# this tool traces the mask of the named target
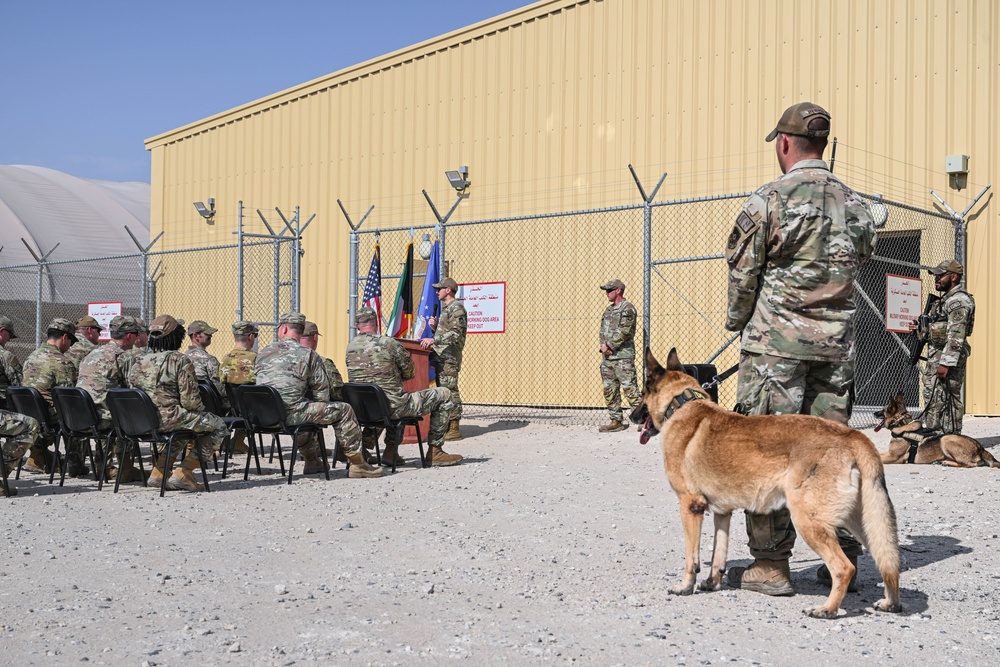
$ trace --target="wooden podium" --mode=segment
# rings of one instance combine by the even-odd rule
[[[414,364],[414,378],[403,382],[403,391],[412,392],[429,388],[429,361],[430,351],[421,348],[419,340],[399,339],[399,341],[407,351]],[[407,426],[404,431],[402,444],[418,443],[415,427]],[[430,415],[424,415],[421,420],[420,425],[421,434],[426,444],[430,426]]]

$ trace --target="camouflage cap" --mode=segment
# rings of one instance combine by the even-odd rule
[[[181,322],[169,315],[161,315],[156,318],[150,323],[149,328],[150,336],[156,338],[168,335],[181,326]]]
[[[240,335],[244,336],[258,333],[258,328],[255,323],[248,321],[240,321],[232,324],[232,331],[234,335]]]
[[[93,317],[88,315],[84,317],[77,322],[75,326],[77,328],[85,328],[89,327],[94,328],[102,328],[99,322]]]
[[[279,325],[285,324],[300,325],[305,325],[306,319],[305,315],[299,312],[291,311],[282,314],[279,319]]]
[[[321,335],[318,330],[317,325],[313,322],[307,321],[304,327],[303,336],[309,337],[315,335]]]
[[[433,289],[450,288],[453,293],[457,293],[458,289],[458,285],[456,281],[450,277],[446,277],[441,280],[437,283],[433,284]]]
[[[625,290],[625,284],[619,279],[614,279],[602,285],[600,289],[604,291],[608,291],[616,289]]]
[[[369,307],[363,307],[357,311],[356,318],[356,324],[362,324],[376,321],[377,317],[376,311]]]
[[[135,320],[138,327],[141,332],[148,332],[150,328],[146,324],[142,318],[136,317]]]
[[[130,333],[138,333],[140,329],[135,317],[129,316],[124,316],[120,315],[113,318],[109,324],[109,331],[112,336]]]
[[[830,131],[829,127],[831,119],[830,114],[820,106],[809,102],[801,102],[790,107],[785,110],[774,129],[768,134],[765,140],[769,142],[773,141],[779,133],[811,137],[825,137],[829,135]],[[817,118],[826,118],[825,129],[810,129],[810,123]]]
[[[9,317],[4,316],[0,316],[0,329],[3,329],[7,331],[12,339],[18,337],[13,330],[13,324]]]
[[[209,335],[216,333],[219,330],[210,326],[205,321],[195,320],[190,325],[187,330],[189,334],[202,333]]]
[[[939,275],[950,272],[959,275],[964,275],[964,268],[961,263],[954,259],[944,260],[936,266],[928,269],[928,272],[934,275]]]
[[[47,330],[53,330],[70,335],[74,342],[77,340],[76,335],[76,330],[77,326],[72,322],[64,318],[54,318],[48,325]]]

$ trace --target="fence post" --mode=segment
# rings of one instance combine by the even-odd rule
[[[237,240],[238,250],[237,275],[238,288],[236,316],[239,321],[244,320],[244,254],[243,221],[243,201],[239,199],[238,206],[238,219]]]
[[[293,301],[292,310],[298,312],[300,311],[300,288],[301,254],[300,250],[301,246],[301,233],[300,206],[295,206],[295,223],[294,238],[292,246],[293,259],[291,269],[292,274],[291,278],[293,283],[291,292],[291,296]]]
[[[445,215],[441,216],[439,212],[427,193],[426,190],[421,190],[423,194],[438,222],[437,228],[440,244],[440,259],[442,266],[446,263],[446,256],[445,229],[448,221],[463,199],[467,198],[468,194],[464,191],[460,191],[455,201]],[[451,270],[449,264],[448,273],[450,278]]]
[[[651,278],[652,260],[651,256],[652,216],[652,202],[667,176],[666,172],[662,174],[657,184],[651,193],[647,195],[632,165],[628,164],[628,168],[643,200],[644,221],[643,294],[643,338],[644,346],[651,346],[649,342],[651,318],[650,314],[651,306]],[[645,354],[643,354],[643,378],[646,371]]]
[[[350,234],[349,281],[349,340],[353,339],[356,334],[356,322],[358,291],[359,237],[356,229],[352,227]]]

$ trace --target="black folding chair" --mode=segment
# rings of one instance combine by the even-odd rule
[[[222,405],[220,393],[212,382],[199,382],[199,391],[205,410],[221,418],[225,422],[227,429],[227,435],[224,445],[224,462],[222,474],[222,479],[226,477],[230,457],[232,453],[233,441],[232,434],[239,429],[248,430],[248,425],[243,417],[227,415]]]
[[[314,433],[318,435],[320,449],[326,480],[330,479],[330,464],[326,453],[324,433],[324,426],[316,424],[302,424],[291,426],[287,424],[287,409],[280,395],[275,388],[267,385],[238,385],[235,390],[238,404],[249,426],[250,433],[260,438],[260,445],[263,446],[263,434],[271,434],[272,442],[277,448],[281,473],[285,474],[280,441],[280,435],[292,436],[292,446],[287,475],[288,485],[292,483],[294,466],[298,450],[296,438],[300,433]],[[244,480],[248,478],[251,458],[247,456]],[[339,446],[339,441],[335,448],[334,463]]]
[[[401,442],[405,426],[415,426],[420,454],[421,467],[426,467],[426,463],[420,425],[422,417],[410,417],[394,420],[390,417],[391,411],[388,399],[383,389],[376,384],[356,383],[348,382],[343,385],[342,390],[345,401],[353,408],[360,427],[377,428],[395,431],[397,441]],[[376,453],[381,465],[381,453],[376,440]],[[390,471],[395,472],[395,457]]]
[[[143,391],[135,389],[110,389],[106,398],[106,404],[111,414],[116,433],[119,437],[133,443],[135,458],[140,456],[139,441],[149,442],[155,467],[158,456],[158,446],[162,444],[167,445],[163,454],[167,462],[171,461],[173,446],[176,439],[194,440],[203,435],[187,429],[164,432],[160,431],[160,420],[158,411],[147,394]],[[210,491],[205,460],[198,454],[206,493]],[[161,482],[160,497],[165,495],[167,475],[165,466]],[[117,481],[114,492],[118,491]]]
[[[43,397],[35,387],[9,386],[7,390],[8,400],[11,404],[14,411],[34,418],[40,423],[40,436],[52,440],[54,452],[50,475],[49,484],[53,483],[57,465],[61,473],[59,486],[63,486],[66,474],[66,459],[60,454],[59,445],[61,432],[58,428],[49,423],[49,416],[48,407]],[[20,471],[23,464],[19,462],[15,479],[19,479]]]
[[[84,389],[77,387],[54,387],[52,391],[53,401],[67,448],[71,438],[87,440],[90,453],[90,458],[96,480],[99,484],[98,489],[102,490],[110,452],[113,427],[102,432],[97,429],[100,419],[91,395]],[[90,446],[91,442],[99,443],[104,442],[103,452],[99,467],[95,461],[94,446]],[[121,475],[121,465],[117,474]]]

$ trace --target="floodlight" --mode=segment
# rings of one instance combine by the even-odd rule
[[[461,167],[460,170],[449,170],[445,172],[445,174],[451,186],[460,193],[464,192],[471,183],[466,178],[468,171],[468,167]]]
[[[215,213],[215,199],[210,197],[208,200],[208,204],[207,208],[203,202],[194,202],[194,205],[199,214],[209,222],[213,220]]]

